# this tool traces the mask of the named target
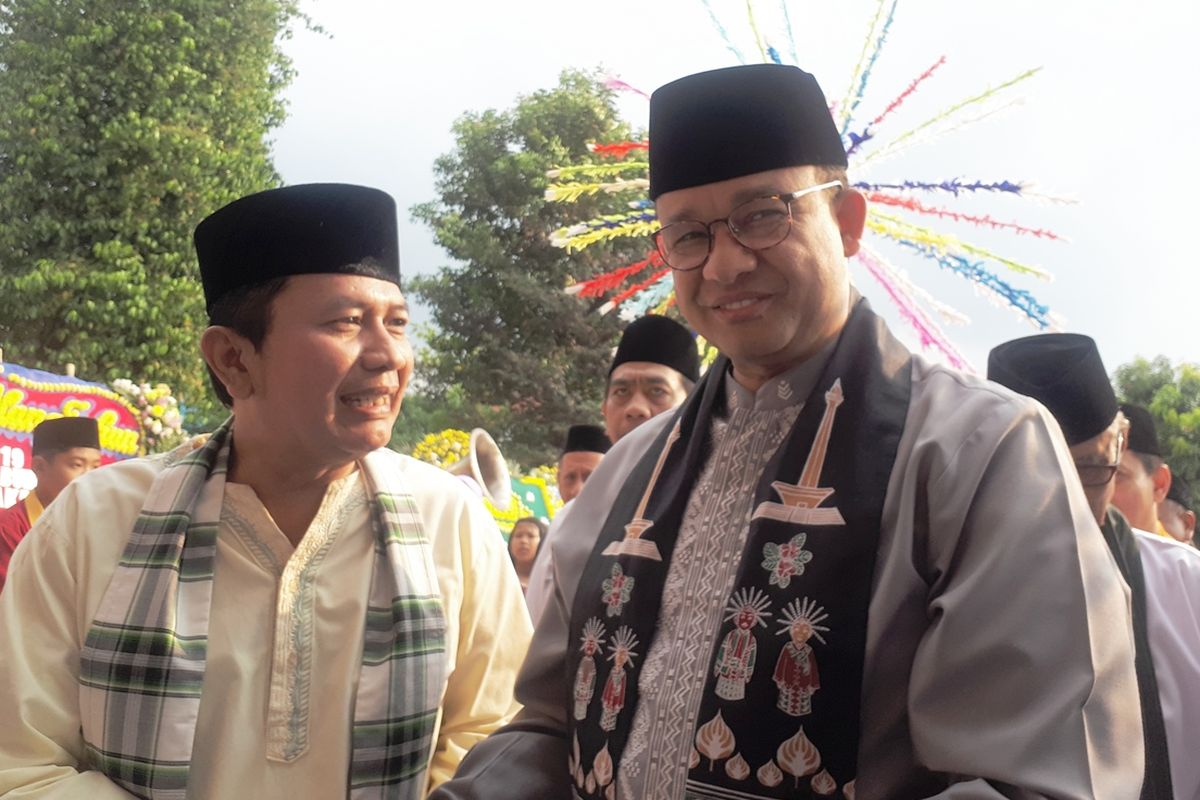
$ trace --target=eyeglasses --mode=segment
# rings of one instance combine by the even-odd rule
[[[804,196],[844,185],[836,180],[788,193],[755,198],[735,207],[727,217],[707,223],[694,220],[684,220],[672,223],[662,228],[654,234],[657,250],[667,265],[677,271],[688,271],[700,268],[707,262],[714,245],[713,226],[724,222],[736,242],[753,251],[765,250],[778,244],[788,237],[793,219],[791,203]]]
[[[1123,450],[1124,438],[1123,434],[1117,436],[1117,462],[1110,464],[1092,464],[1075,462],[1075,466],[1083,487],[1099,487],[1107,485],[1114,477],[1120,467],[1120,457]]]
[[[1075,466],[1079,476],[1081,484],[1085,487],[1098,487],[1106,485],[1112,480],[1119,467],[1119,463],[1102,465],[1090,464],[1081,464],[1076,461]]]

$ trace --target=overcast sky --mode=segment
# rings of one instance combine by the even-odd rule
[[[926,201],[1051,230],[1071,239],[1063,243],[944,225],[939,228],[1055,274],[1052,284],[1006,273],[1011,282],[1034,293],[1065,319],[1065,329],[1094,335],[1109,371],[1139,354],[1200,362],[1195,314],[1200,293],[1193,234],[1200,225],[1195,197],[1200,178],[1197,95],[1200,4],[1193,0],[1129,2],[1094,0],[1007,0],[988,3],[943,0],[902,0],[857,117],[869,119],[942,54],[948,61],[879,132],[881,140],[899,134],[960,100],[1001,84],[1032,67],[1044,69],[1003,97],[1023,101],[988,119],[851,172],[851,180],[938,180],[956,177],[1034,182],[1042,193],[1076,199],[1071,206],[992,196],[967,204],[927,196]],[[343,181],[371,184],[393,193],[401,209],[401,265],[407,274],[432,271],[448,261],[426,228],[409,220],[407,208],[434,197],[432,161],[453,147],[449,126],[463,112],[509,108],[519,95],[554,86],[563,67],[602,68],[645,91],[687,73],[738,63],[700,0],[657,0],[642,4],[534,0],[416,3],[374,0],[309,0],[301,5],[330,35],[301,31],[286,45],[299,73],[288,93],[290,117],[274,135],[276,164],[286,182]],[[795,1],[788,3],[800,65],[815,74],[832,101],[844,96],[876,8],[876,0]],[[1035,331],[933,263],[885,245],[879,248],[921,286],[972,318],[969,325],[944,330],[981,371],[990,346]],[[727,33],[748,60],[759,61],[743,0],[709,0]],[[785,55],[791,47],[776,0],[755,3],[760,31]],[[916,341],[866,271],[854,264],[854,281],[910,345]],[[627,94],[620,109],[634,124],[645,125],[646,101]]]

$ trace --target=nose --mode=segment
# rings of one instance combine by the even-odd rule
[[[362,361],[365,368],[372,371],[397,371],[404,368],[412,359],[411,347],[405,337],[395,335],[382,320],[375,320],[364,333],[367,338],[362,354]]]
[[[651,417],[649,400],[643,392],[635,392],[625,407],[625,415],[627,419],[634,419],[645,420]]]
[[[725,221],[720,221],[721,224],[714,224],[712,234],[712,249],[707,260],[701,270],[704,278],[717,283],[728,284],[734,283],[740,275],[753,270],[757,263],[756,254],[736,240]]]

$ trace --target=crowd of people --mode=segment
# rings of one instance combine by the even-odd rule
[[[867,200],[848,183],[846,154],[819,85],[801,69],[765,63],[687,75],[651,95],[649,191],[661,226],[654,237],[687,327],[654,315],[629,324],[613,356],[598,425],[571,427],[557,467],[563,507],[552,520],[518,519],[506,545],[480,499],[451,474],[386,449],[414,364],[400,279],[395,202],[377,189],[340,184],[307,184],[252,194],[212,213],[195,231],[209,322],[198,343],[230,419],[173,452],[96,469],[99,446],[86,420],[53,420],[34,432],[36,491],[0,519],[0,684],[0,796],[16,798],[538,798],[730,800],[734,798],[1200,800],[1200,563],[1192,498],[1161,452],[1148,411],[1118,404],[1094,340],[1082,334],[1033,335],[995,347],[983,379],[909,353],[848,281],[846,262],[860,248]],[[702,375],[692,330],[720,354]]]

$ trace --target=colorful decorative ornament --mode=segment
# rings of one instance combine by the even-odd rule
[[[1004,271],[1049,281],[1048,271],[917,222],[913,218],[962,224],[1050,242],[1063,242],[1065,238],[1044,227],[924,201],[922,195],[960,196],[997,194],[1062,203],[1069,201],[1040,194],[1026,181],[959,177],[945,180],[853,181],[853,186],[868,197],[867,238],[891,241],[919,259],[968,280],[995,304],[1009,307],[1038,330],[1057,330],[1060,322],[1045,304],[1001,275]],[[865,124],[855,125],[858,114],[871,103],[871,79],[895,20],[899,0],[877,0],[862,48],[842,98],[830,108],[840,130],[854,177],[869,172],[868,168],[917,144],[940,138],[986,118],[1013,104],[1012,90],[1035,77],[1040,68],[1027,69],[998,84],[972,92],[890,137],[886,134],[901,108],[936,82],[948,64],[944,54],[910,80],[898,94],[885,100]],[[620,196],[626,210],[589,219],[554,232],[553,243],[573,253],[616,238],[648,238],[658,227],[652,204],[644,197],[647,141],[634,139],[589,146],[601,162],[567,166],[548,172],[547,198],[561,203],[599,194]],[[915,334],[922,349],[938,353],[950,366],[970,371],[971,366],[935,320],[964,325],[969,318],[928,295],[912,278],[886,261],[877,247],[863,247],[855,258],[881,287]],[[664,279],[669,272],[648,240],[644,258],[568,287],[567,291],[585,297],[610,297],[598,310],[601,314],[622,308],[623,317],[662,312],[674,297]],[[740,64],[756,60],[776,63],[799,62],[787,0],[779,2],[787,48],[773,46],[751,0],[743,7],[754,50],[740,48],[709,0],[701,0],[713,25],[729,51]],[[649,98],[645,92],[613,77],[605,85]]]

